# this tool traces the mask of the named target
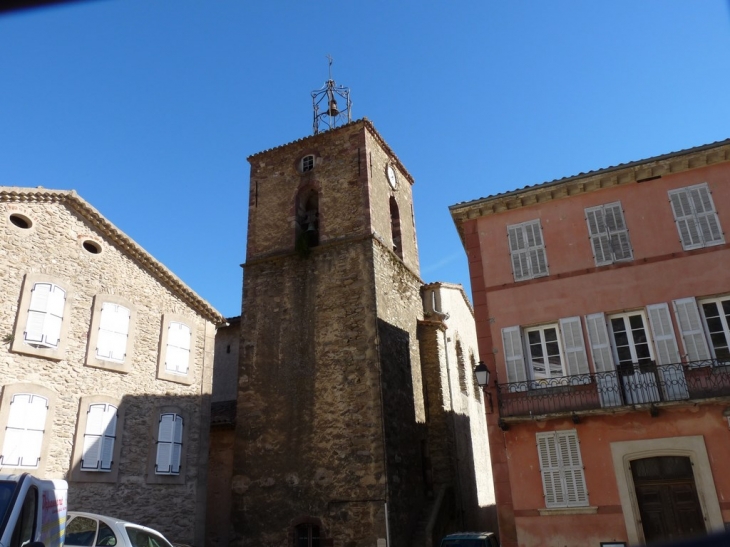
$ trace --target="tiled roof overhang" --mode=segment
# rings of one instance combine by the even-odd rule
[[[54,190],[40,188],[0,187],[0,202],[7,203],[21,203],[25,202],[48,203],[58,203],[66,205],[77,213],[117,246],[123,252],[129,256],[175,294],[201,316],[216,325],[225,325],[225,318],[206,301],[199,296],[180,279],[128,236],[120,230],[74,191]]]
[[[639,182],[646,182],[664,176],[719,163],[730,161],[730,139],[632,162],[617,165],[523,188],[449,206],[451,215],[463,240],[461,224],[468,220],[570,196],[614,186]]]

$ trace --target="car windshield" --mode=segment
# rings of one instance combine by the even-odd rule
[[[0,523],[4,522],[13,494],[19,483],[14,481],[0,481]]]
[[[441,544],[441,547],[489,547],[485,539],[444,539]]]

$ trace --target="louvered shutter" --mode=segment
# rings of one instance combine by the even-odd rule
[[[122,363],[125,360],[131,312],[126,307],[108,302],[102,304],[99,326],[98,340],[96,352],[96,356],[101,359],[114,361]]]
[[[588,374],[589,370],[582,329],[581,322],[579,317],[572,317],[560,319],[560,328],[562,336],[568,374],[571,375]]]
[[[161,414],[158,432],[156,466],[156,474],[178,474],[180,470],[181,460],[183,425],[182,417],[175,414]]]
[[[59,343],[65,302],[66,292],[58,286],[48,283],[35,283],[32,289],[24,337],[25,341],[35,345],[47,347],[57,347]]]
[[[595,369],[600,400],[603,407],[616,406],[621,404],[620,394],[615,369],[604,313],[589,314],[585,318],[593,362]]]
[[[540,223],[538,219],[525,225],[525,230],[527,235],[527,239],[530,250],[530,259],[531,277],[538,277],[547,274],[547,261],[542,236]]]
[[[2,452],[0,456],[0,466],[7,467],[37,468],[39,463],[48,407],[48,400],[38,395],[24,394],[15,394],[11,401]]]
[[[711,357],[703,329],[701,320],[696,302],[694,298],[691,297],[672,301],[682,337],[686,357],[690,361],[705,361],[711,359]]]
[[[613,257],[614,261],[629,260],[633,257],[627,228],[624,219],[623,213],[620,202],[603,205],[603,210],[607,229],[608,229]]]
[[[588,229],[596,265],[600,265],[609,264],[613,262],[611,251],[610,239],[605,226],[603,211],[601,207],[597,207],[585,210]]]
[[[537,433],[537,445],[546,507],[564,507],[566,504],[566,499],[563,482],[561,476],[560,463],[555,433]]]
[[[526,382],[526,375],[521,334],[519,325],[502,329],[502,334],[508,382]]]
[[[690,187],[689,192],[699,229],[704,245],[710,245],[724,243],[724,239],[708,186],[706,184]]]
[[[675,337],[668,306],[666,303],[660,303],[647,306],[647,310],[657,353],[657,360],[659,365],[668,365],[680,361],[678,348]]]
[[[84,434],[84,445],[81,469],[88,471],[92,470],[105,471],[111,470],[115,438],[117,415],[117,407],[107,404],[93,404],[88,407],[86,430]]]
[[[190,356],[191,340],[191,330],[187,325],[177,322],[170,322],[168,332],[166,358],[166,371],[173,372],[179,374],[187,374]]]
[[[577,434],[575,431],[559,431],[555,433],[559,450],[561,469],[564,480],[565,490],[565,502],[568,507],[577,506],[584,506],[588,505],[588,496]]]
[[[684,250],[689,250],[702,247],[703,243],[691,205],[689,193],[686,188],[669,192],[670,200],[681,242]]]
[[[522,225],[508,227],[508,239],[510,248],[513,271],[515,281],[526,279],[530,277],[528,254],[526,250],[526,244]]]

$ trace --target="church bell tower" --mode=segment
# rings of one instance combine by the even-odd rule
[[[323,88],[326,105],[318,109],[313,92],[315,130],[313,135],[251,156],[247,251],[244,274],[237,412],[232,486],[234,545],[264,547],[405,546],[425,502],[420,449],[424,441],[424,406],[417,329],[423,310],[412,196],[413,179],[368,119],[350,121],[349,90],[344,99],[331,77]],[[327,125],[318,127],[318,114],[326,114]],[[345,111],[347,117],[342,124],[335,119]]]

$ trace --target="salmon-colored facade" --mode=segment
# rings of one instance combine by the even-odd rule
[[[730,229],[730,140],[451,206],[451,211],[468,255],[480,351],[491,373],[487,415],[502,545],[506,547],[548,545],[573,546],[612,544],[638,545],[723,530],[730,521],[730,475],[727,471],[730,443],[730,246],[722,230]]]

